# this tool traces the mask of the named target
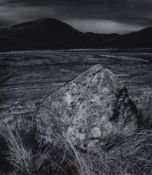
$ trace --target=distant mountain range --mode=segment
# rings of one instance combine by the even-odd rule
[[[152,47],[152,28],[148,28],[135,32],[123,35],[115,34],[106,34],[84,33],[79,31],[67,24],[58,20],[50,18],[43,18],[45,19],[40,19],[11,26],[7,27],[0,27],[0,51],[19,50],[28,50],[51,49],[59,49],[94,48],[148,48]]]

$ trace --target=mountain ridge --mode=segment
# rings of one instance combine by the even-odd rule
[[[76,49],[107,48],[129,48],[152,47],[152,42],[150,39],[152,35],[152,27],[146,28],[136,32],[132,32],[127,34],[122,35],[113,33],[111,34],[98,34],[90,32],[85,33],[77,30],[68,24],[56,19],[52,18],[42,18],[38,19],[6,27],[0,27],[0,51],[19,50],[23,50],[56,49]]]

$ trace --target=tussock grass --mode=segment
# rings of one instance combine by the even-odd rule
[[[70,141],[62,137],[57,135],[55,143],[45,145],[41,144],[37,146],[37,149],[33,151],[32,149],[25,146],[23,141],[19,134],[20,133],[13,132],[9,128],[4,135],[9,145],[8,160],[11,164],[13,166],[13,170],[12,174],[5,173],[5,175],[61,175],[107,175],[148,175],[152,174],[151,162],[152,162],[152,130],[145,130],[139,131],[134,134],[124,138],[120,136],[112,136],[106,140],[104,146],[99,147],[86,153],[82,153],[78,151]],[[118,138],[119,137],[121,138],[121,142],[117,143],[118,139],[113,139],[114,137]]]
[[[152,93],[145,93],[139,97],[134,99],[135,104],[136,104],[140,114],[141,118],[141,126],[139,126],[143,129],[152,129]]]
[[[22,138],[20,137],[20,133],[16,131],[12,131],[11,129],[7,127],[5,130],[4,134],[3,134],[8,145],[9,151],[8,155],[8,159],[10,163],[18,172],[22,171],[26,174],[30,174],[32,162],[33,159],[32,154],[32,150],[29,149],[29,150],[25,148]]]
[[[121,135],[112,135],[104,140],[104,144],[100,143],[97,147],[84,153],[77,149],[68,138],[63,138],[60,134],[54,133],[53,143],[44,143],[39,141],[34,129],[28,133],[20,130],[13,130],[9,127],[5,127],[4,131],[0,137],[1,148],[0,153],[0,163],[4,162],[7,164],[4,166],[0,166],[0,175],[151,175],[152,173],[152,117],[151,119],[152,102],[151,97],[141,98],[138,102],[138,107],[142,113],[142,117],[143,127],[142,127],[132,135],[125,137]],[[8,168],[6,167],[11,168],[9,172],[4,169]]]
[[[148,130],[143,130],[145,131],[139,131],[133,135],[123,138],[123,139],[122,143],[118,145],[117,143],[111,149],[106,151],[102,150],[100,150],[94,151],[94,156],[92,157],[96,157],[96,161],[94,159],[95,165],[100,165],[100,168],[97,169],[103,172],[103,174],[109,175],[121,175],[125,174],[125,175],[129,174],[136,175],[143,174],[147,175],[152,174],[151,161],[152,163],[152,131]]]
[[[81,169],[81,168],[75,157],[74,150],[63,137],[56,135],[55,142],[53,143],[46,144],[35,142],[30,148],[22,137],[21,133],[17,130],[12,130],[8,127],[4,130],[3,136],[8,146],[8,148],[5,153],[7,161],[8,161],[10,166],[13,167],[11,171],[15,171],[11,173],[17,175],[49,175],[51,174],[54,175],[64,174],[62,175],[68,175],[70,172],[70,175],[74,174],[78,174],[77,170]],[[10,172],[4,173],[8,175],[9,175]],[[2,170],[0,171],[4,174]]]

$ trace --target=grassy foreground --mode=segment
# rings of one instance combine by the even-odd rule
[[[142,115],[142,122],[143,124],[139,130],[133,135],[127,137],[123,137],[120,135],[111,136],[105,140],[104,144],[97,151],[97,149],[89,151],[86,153],[79,152],[70,141],[66,139],[59,135],[55,135],[55,142],[48,144],[38,142],[36,134],[33,130],[27,133],[18,129],[19,130],[12,130],[8,125],[0,136],[0,175],[148,175],[152,174],[152,106],[152,100],[151,96],[146,96],[138,101],[137,105]]]

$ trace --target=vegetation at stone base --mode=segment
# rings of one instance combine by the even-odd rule
[[[76,158],[74,161],[72,150],[65,141],[61,140],[64,139],[56,135],[56,141],[58,141],[54,144],[42,144],[35,141],[37,140],[26,140],[26,136],[22,133],[21,132],[16,130],[14,131],[7,127],[2,135],[3,140],[3,144],[5,141],[5,145],[8,145],[5,150],[6,151],[1,153],[5,159],[5,162],[8,164],[2,168],[1,169],[1,174],[3,171],[6,175],[11,173],[12,172],[16,175],[29,175],[40,174],[38,175],[46,174],[44,175],[51,174],[68,174],[69,171],[72,175],[72,171],[77,171],[79,168],[75,162]]]
[[[0,138],[0,175],[68,175],[148,175],[152,174],[151,161],[152,163],[152,133],[151,122],[152,124],[151,111],[152,102],[150,96],[146,96],[139,99],[137,106],[142,113],[145,124],[143,128],[139,130],[134,134],[126,137],[119,135],[111,136],[105,140],[104,139],[104,144],[101,144],[100,150],[95,149],[91,150],[86,153],[82,153],[76,150],[76,149],[72,143],[59,135],[55,135],[55,142],[52,142],[52,144],[39,143],[36,139],[36,133],[32,131],[25,133],[20,130],[13,130],[8,127],[6,127]]]
[[[146,93],[144,94],[138,98],[137,98],[134,100],[142,117],[142,122],[141,120],[142,126],[140,126],[144,129],[150,129],[151,131],[152,127],[152,93]]]

